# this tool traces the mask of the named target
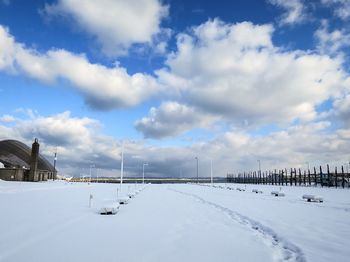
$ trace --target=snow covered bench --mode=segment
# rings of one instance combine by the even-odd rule
[[[236,188],[236,190],[241,191],[245,191],[245,189],[243,188]]]
[[[118,203],[122,205],[128,204],[128,202],[130,198],[128,197],[122,197],[118,199]]]
[[[272,195],[274,195],[276,197],[283,197],[286,195],[284,193],[276,191],[272,191],[271,194]]]
[[[322,197],[308,194],[304,194],[302,197],[302,199],[308,200],[306,201],[309,202],[318,202],[322,203],[323,202],[323,198]]]
[[[252,192],[257,194],[260,193],[264,193],[262,191],[257,189],[253,189]]]
[[[113,215],[117,213],[119,209],[119,203],[110,203],[112,204],[107,204],[103,206],[100,209],[99,207],[98,213],[102,215]]]

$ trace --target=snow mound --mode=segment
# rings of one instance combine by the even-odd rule
[[[121,197],[118,199],[118,203],[122,205],[128,204],[130,198],[126,196],[127,197]]]
[[[272,195],[274,195],[276,197],[283,197],[286,195],[284,193],[276,191],[272,191],[271,194]]]
[[[112,215],[116,214],[119,210],[120,204],[118,203],[110,203],[108,204],[107,204],[103,206],[98,209],[98,213],[101,215]]]
[[[322,203],[324,201],[322,197],[308,194],[304,194],[302,197],[302,199],[304,199],[308,202],[318,202]]]

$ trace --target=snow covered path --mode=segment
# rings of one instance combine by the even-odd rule
[[[213,202],[208,201],[194,194],[181,192],[182,191],[175,191],[193,197],[199,200],[204,204],[214,207],[220,211],[228,215],[234,220],[239,223],[246,226],[250,229],[256,232],[252,233],[263,240],[273,251],[273,260],[278,261],[306,261],[303,253],[300,248],[282,238],[275,233],[272,229],[265,226],[260,223],[249,218],[228,208],[224,207]]]
[[[63,261],[121,261],[125,262],[160,261],[315,261],[347,261],[350,255],[349,246],[350,233],[349,190],[330,190],[311,189],[325,197],[326,202],[322,204],[303,202],[300,198],[305,189],[295,188],[285,188],[286,198],[275,198],[268,193],[277,187],[260,186],[264,194],[253,194],[248,186],[246,192],[193,185],[150,185],[127,204],[120,207],[120,211],[115,216],[101,216],[96,213],[96,207],[107,201],[115,200],[118,186],[114,184],[71,184],[62,182],[30,183],[0,182],[0,261],[18,262]],[[123,194],[135,190],[135,185],[124,185]],[[87,207],[90,193],[94,195],[94,208]]]
[[[248,227],[255,227],[256,222],[261,230],[271,236],[275,235],[279,246],[285,246],[295,250],[298,258],[302,260],[319,262],[324,261],[349,261],[350,255],[350,190],[346,189],[294,187],[281,187],[282,191],[287,195],[284,197],[273,197],[270,193],[275,190],[279,191],[280,187],[276,186],[262,185],[246,185],[246,191],[242,192],[235,190],[238,187],[244,188],[244,185],[237,185],[227,184],[232,190],[193,185],[186,187],[179,185],[173,187],[183,193],[202,200],[202,201],[226,212],[231,213],[234,219],[246,221]],[[325,203],[310,203],[300,198],[305,193],[320,195],[325,198]],[[252,190],[256,188],[263,191],[263,194],[252,193]]]

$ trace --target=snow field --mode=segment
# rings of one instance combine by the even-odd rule
[[[0,254],[0,261],[127,261],[224,261],[348,261],[350,232],[350,190],[292,187],[281,187],[285,197],[273,197],[270,191],[281,191],[278,186],[236,185],[232,184],[222,185],[223,188],[183,184],[165,185],[149,185],[141,192],[130,199],[128,205],[121,205],[116,215],[100,216],[97,211],[100,207],[117,203],[117,189],[119,198],[140,191],[141,186],[126,184],[120,191],[120,186],[115,184],[101,184],[67,183],[60,181],[40,183],[28,183],[0,181]],[[305,193],[324,197],[325,203],[307,202],[301,198]],[[89,195],[93,195],[92,208],[89,208]],[[253,189],[264,192],[259,194],[252,192]],[[237,186],[246,191],[236,191]]]

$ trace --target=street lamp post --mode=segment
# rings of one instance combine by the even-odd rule
[[[213,173],[212,162],[212,158],[211,160],[211,186],[213,186]]]
[[[148,166],[148,163],[143,163],[143,176],[142,183],[144,184],[145,175],[144,168],[146,166]]]
[[[123,176],[124,166],[124,140],[122,143],[121,161],[120,178],[120,191],[122,191]]]
[[[196,165],[197,163],[196,167],[197,181],[197,185],[199,183],[199,179],[198,168],[198,157],[195,157],[196,161]]]
[[[57,154],[57,147],[54,154],[54,163],[53,176],[52,177],[54,181],[56,178],[56,168]]]
[[[90,174],[90,184],[91,182],[92,172],[92,168],[96,166],[93,164],[91,164],[90,167],[89,176]]]

